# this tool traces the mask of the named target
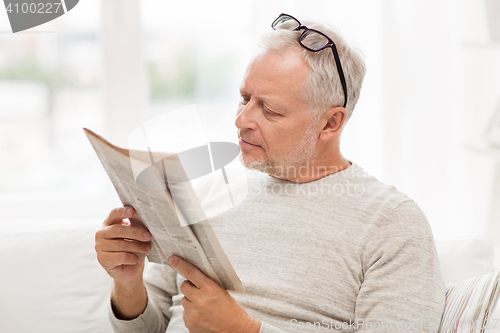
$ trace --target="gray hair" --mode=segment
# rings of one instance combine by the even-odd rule
[[[301,98],[311,106],[311,112],[317,120],[325,112],[332,107],[343,106],[345,98],[333,54],[330,48],[317,52],[312,52],[302,47],[298,41],[299,37],[303,30],[293,31],[279,29],[267,32],[262,35],[259,46],[265,51],[283,53],[293,48],[302,50],[302,54],[309,66],[309,71],[308,81],[305,85]],[[301,23],[309,28],[320,31],[328,36],[335,43],[339,56],[346,82],[348,98],[346,106],[346,122],[351,116],[354,108],[359,98],[361,88],[366,69],[362,52],[358,48],[348,45],[346,41],[336,29],[327,25],[301,19]]]

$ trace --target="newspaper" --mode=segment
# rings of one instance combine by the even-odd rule
[[[222,248],[208,220],[200,217],[205,216],[200,204],[189,182],[179,182],[175,187],[175,194],[173,198],[169,184],[175,183],[175,179],[167,179],[167,174],[173,178],[186,179],[181,164],[172,159],[173,154],[123,149],[110,143],[100,136],[89,130],[84,128],[86,134],[116,190],[123,204],[133,206],[136,212],[130,220],[133,226],[146,228],[153,234],[150,242],[152,247],[146,258],[151,262],[168,265],[167,259],[172,255],[177,255],[199,268],[206,275],[227,290],[244,291],[242,284]],[[132,170],[131,157],[135,166],[143,164],[141,176],[135,178]],[[199,222],[190,224],[185,219],[190,220],[190,216],[195,216]],[[174,168],[174,172],[166,172],[165,168]],[[162,162],[168,158],[169,163]],[[151,163],[158,160],[162,163]]]

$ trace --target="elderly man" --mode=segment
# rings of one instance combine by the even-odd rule
[[[304,26],[291,16],[283,14],[273,24],[274,30],[264,36],[261,51],[254,57],[246,71],[240,90],[241,98],[236,118],[241,150],[240,160],[249,170],[249,193],[245,200],[233,209],[210,220],[217,237],[243,283],[246,292],[225,291],[196,268],[177,256],[169,259],[171,266],[154,265],[143,274],[145,254],[150,250],[149,232],[129,225],[122,220],[133,216],[134,210],[128,207],[113,210],[96,236],[96,249],[100,263],[114,279],[110,311],[111,322],[116,332],[287,332],[303,329],[326,331],[415,331],[436,332],[443,309],[445,293],[430,227],[423,213],[413,201],[393,187],[382,183],[342,156],[339,147],[340,134],[358,99],[365,70],[362,58],[336,33],[324,25],[308,22]],[[204,184],[201,189],[208,191],[211,184]]]

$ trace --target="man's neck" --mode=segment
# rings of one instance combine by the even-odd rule
[[[332,160],[328,161],[321,161],[317,160],[307,161],[303,166],[289,168],[287,175],[269,175],[272,177],[283,180],[286,180],[297,183],[304,183],[313,181],[317,180],[334,173],[339,172],[348,168],[352,164],[342,156],[343,155],[338,154],[338,157]]]

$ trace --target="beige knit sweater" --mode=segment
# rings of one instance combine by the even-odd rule
[[[248,171],[248,196],[240,205],[210,220],[215,233],[245,288],[245,292],[230,292],[252,317],[262,322],[261,332],[391,332],[437,332],[440,318],[444,308],[445,290],[431,230],[425,216],[413,201],[393,187],[384,184],[368,174],[359,166],[354,163],[347,169],[312,182],[298,184],[276,179],[255,171]],[[110,318],[115,332],[188,332],[183,323],[181,297],[178,287],[184,279],[169,266],[150,264],[144,275],[148,292],[148,304],[144,313],[134,320],[126,321],[116,319],[110,307]],[[215,193],[202,203],[206,207],[217,204],[218,199]],[[206,183],[203,190],[210,191],[210,185]]]

